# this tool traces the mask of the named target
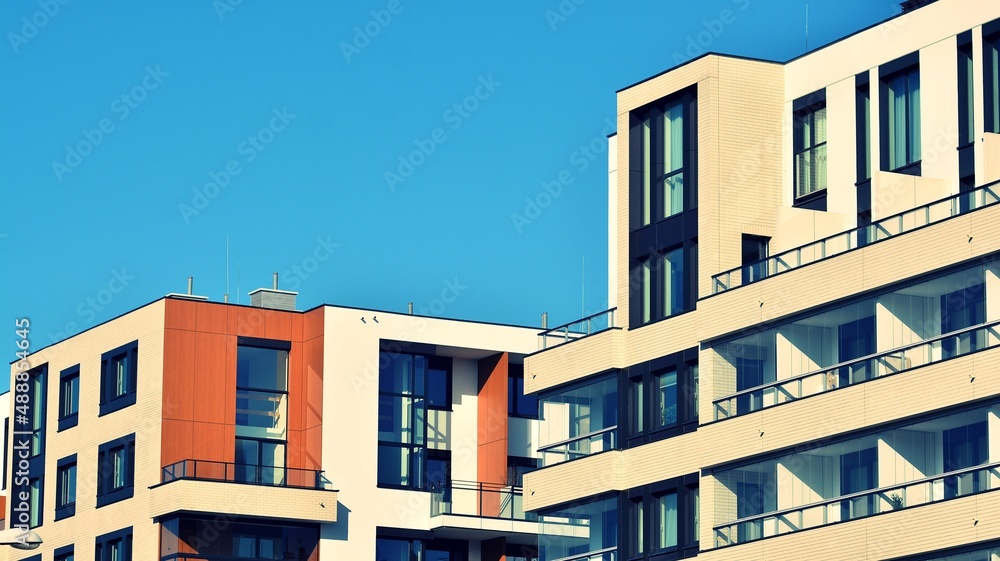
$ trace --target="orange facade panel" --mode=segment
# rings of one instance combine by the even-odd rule
[[[478,414],[478,481],[483,482],[502,484],[506,483],[508,440],[508,424],[507,420],[508,396],[509,355],[505,352],[479,360],[479,368]]]

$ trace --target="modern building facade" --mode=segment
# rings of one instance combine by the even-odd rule
[[[525,358],[526,389],[539,398],[541,468],[524,478],[525,507],[543,521],[539,547],[542,561],[650,559],[765,560],[775,559],[996,561],[1000,556],[1000,316],[1000,3],[977,0],[906,1],[902,14],[784,63],[708,54],[617,92],[618,133],[610,139],[610,310],[543,333],[546,348]],[[550,525],[570,522],[589,530],[583,535],[550,531]]]
[[[39,550],[1,553],[11,559],[76,561],[286,559],[309,560],[356,559],[450,561],[492,561],[535,558],[538,522],[521,508],[520,475],[536,466],[537,404],[523,393],[523,356],[537,348],[537,329],[332,306],[295,311],[295,294],[275,288],[252,292],[252,307],[213,302],[191,295],[170,295],[30,355],[26,369],[12,364],[12,420],[7,456],[18,460],[8,467],[7,525],[27,524],[45,539]]]

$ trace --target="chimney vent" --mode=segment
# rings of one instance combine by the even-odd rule
[[[199,296],[193,294],[193,276],[189,276],[187,280],[187,289],[186,293],[182,294],[178,293],[168,293],[165,297],[170,297],[186,299],[190,300],[207,301],[209,297],[205,296]]]
[[[272,288],[259,288],[249,293],[252,307],[292,311],[296,310],[296,302],[297,292],[281,290],[278,289],[278,273],[274,272],[272,278]]]
[[[408,302],[408,313],[409,315],[413,315],[414,311],[414,307],[413,302]]]

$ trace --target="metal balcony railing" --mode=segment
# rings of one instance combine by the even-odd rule
[[[184,479],[237,483],[256,485],[325,490],[333,490],[331,483],[323,476],[323,471],[271,466],[262,466],[213,461],[188,459],[163,467],[161,483],[165,484],[174,481]]]
[[[613,547],[594,551],[583,554],[559,558],[553,561],[617,561],[617,547]]]
[[[992,321],[923,340],[918,342],[843,362],[813,371],[742,390],[713,401],[714,420],[722,420],[855,384],[968,354],[977,351],[1000,346],[1000,321]]]
[[[617,327],[616,322],[616,307],[574,321],[539,333],[541,350],[557,346]]]
[[[1000,484],[1000,462],[970,467],[891,486],[841,496],[804,505],[746,517],[713,527],[716,547],[720,547],[753,541],[767,537],[867,517],[877,514],[970,495],[997,489]]]
[[[443,515],[456,515],[513,520],[536,521],[538,515],[530,512],[526,513],[523,508],[523,491],[521,487],[507,486],[501,484],[467,481],[453,481],[446,486],[431,489],[431,498],[430,505],[432,517]]]
[[[1000,180],[979,188],[935,201],[879,220],[869,225],[845,231],[780,253],[740,267],[736,267],[712,276],[712,295],[717,294],[817,262],[823,259],[886,240],[950,218],[992,206],[1000,202],[1000,197],[994,190]]]
[[[542,457],[542,468],[567,461],[587,456],[608,450],[614,450],[617,444],[617,425],[596,431],[542,446],[537,449]]]

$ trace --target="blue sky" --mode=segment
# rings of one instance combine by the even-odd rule
[[[0,167],[7,217],[0,226],[0,253],[6,280],[0,315],[8,321],[13,360],[14,318],[30,317],[32,348],[40,348],[165,295],[186,290],[186,277],[195,276],[195,293],[247,304],[249,290],[270,285],[272,271],[283,273],[282,288],[298,291],[300,310],[326,303],[400,311],[412,300],[418,313],[535,326],[544,310],[554,326],[606,308],[607,183],[605,138],[613,125],[616,90],[709,51],[785,61],[805,51],[805,0],[598,1],[592,0],[486,3],[396,0],[268,2],[231,0],[149,1],[12,0],[0,3],[2,85],[0,99]],[[814,47],[898,13],[898,2],[875,0],[810,0],[809,45]]]

